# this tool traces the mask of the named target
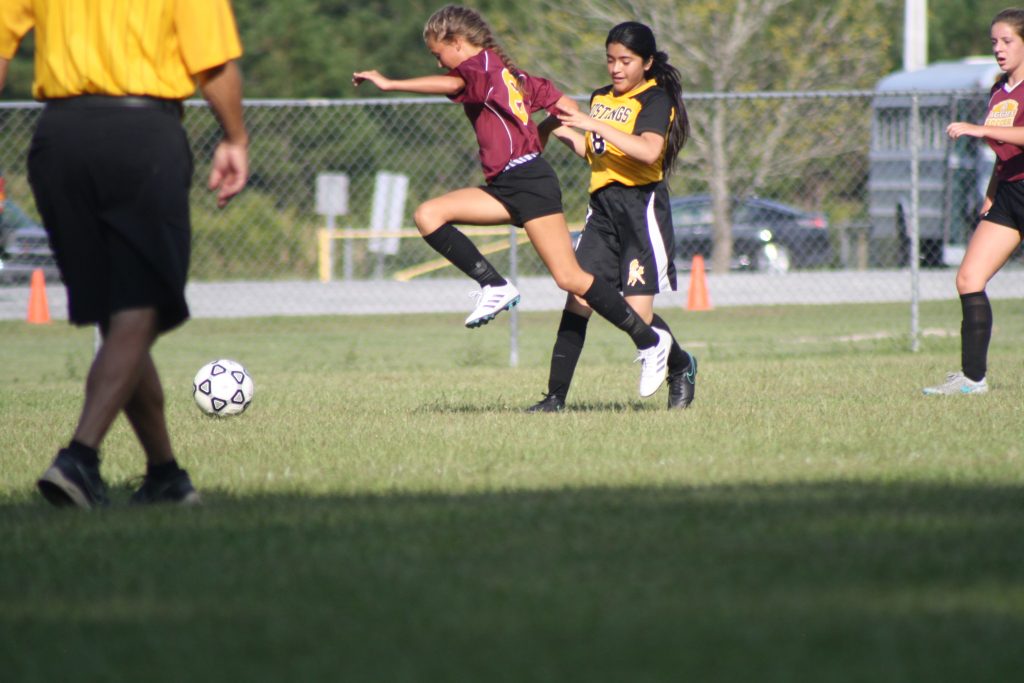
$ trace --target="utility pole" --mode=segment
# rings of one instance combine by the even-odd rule
[[[927,0],[905,0],[903,68],[906,71],[914,71],[924,68],[927,64]]]

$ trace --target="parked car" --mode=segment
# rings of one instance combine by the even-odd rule
[[[0,244],[0,283],[29,281],[33,271],[38,268],[42,269],[47,279],[57,279],[59,275],[53,254],[49,246],[48,237],[44,228],[31,218],[18,206],[8,199],[0,216],[3,240]]]
[[[829,237],[827,216],[820,212],[809,212],[774,200],[754,197],[741,200],[733,197],[731,209],[733,242],[731,269],[777,272],[787,272],[792,268],[820,267],[830,265],[833,259],[833,250]],[[694,195],[670,199],[676,243],[676,258],[681,266],[688,267],[694,255],[701,254],[708,265],[711,257],[713,224],[711,196],[707,195]]]

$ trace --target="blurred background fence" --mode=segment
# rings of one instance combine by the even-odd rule
[[[934,299],[955,301],[954,272],[976,217],[993,162],[988,147],[976,139],[949,140],[944,127],[953,120],[980,121],[985,115],[987,88],[957,90],[692,94],[685,99],[694,132],[671,181],[681,291],[659,299],[663,306],[684,305],[692,256],[704,255],[712,305],[826,304],[849,301],[907,303],[907,333],[917,334],[916,301]],[[225,210],[218,210],[204,183],[219,129],[200,100],[187,103],[185,124],[195,152],[196,172],[192,206],[194,247],[189,298],[198,317],[469,310],[472,282],[441,261],[416,233],[410,217],[419,202],[443,192],[482,183],[473,133],[460,108],[441,98],[317,101],[246,101],[246,116],[252,139],[250,185]],[[25,160],[39,104],[0,102],[0,170],[5,184],[4,241],[0,315],[21,318],[25,259],[46,257],[20,247],[37,215],[26,178]],[[523,292],[523,310],[556,309],[564,302],[521,231],[499,226],[473,235],[502,272],[513,270]],[[586,216],[588,167],[555,143],[545,154],[559,173],[568,223],[578,229]],[[994,296],[1024,296],[1024,282],[1015,259],[989,292]],[[56,317],[62,315],[63,296],[51,295]]]

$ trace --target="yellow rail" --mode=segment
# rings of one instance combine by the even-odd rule
[[[320,228],[318,232],[318,274],[321,282],[327,282],[333,279],[333,263],[332,244],[334,240],[366,240],[371,239],[420,237],[419,231],[406,229],[385,231]],[[468,236],[506,236],[504,240],[488,243],[479,247],[482,254],[486,255],[508,249],[510,245],[508,238],[509,227],[479,228],[466,228],[459,229]],[[445,259],[441,258],[428,261],[395,273],[392,277],[399,281],[407,281],[413,278],[452,265]],[[517,245],[530,242],[524,231],[520,232],[516,240]]]
[[[318,272],[321,283],[333,280],[333,240],[361,240],[391,238],[402,239],[421,236],[418,231],[407,229],[385,231],[321,228],[318,232]],[[510,248],[509,227],[474,227],[458,228],[468,236],[502,236],[506,239],[489,242],[478,247],[482,254],[487,255],[502,251]],[[430,260],[394,273],[392,277],[396,280],[404,282],[451,265],[446,259],[439,258]],[[528,244],[529,238],[522,229],[516,232],[516,245]],[[582,225],[571,225],[570,231],[582,230]]]
[[[452,265],[447,259],[439,258],[396,272],[393,276],[395,280],[405,282],[419,276]],[[487,255],[509,249],[510,243],[508,239],[504,239],[477,246],[482,255]],[[516,244],[520,245],[530,242],[529,238],[524,232],[516,237]]]

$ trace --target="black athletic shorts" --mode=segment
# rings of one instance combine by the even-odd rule
[[[601,188],[591,195],[585,227],[576,248],[577,259],[583,269],[613,285],[625,295],[645,295],[676,290],[676,271],[673,257],[675,252],[674,235],[668,193],[665,184],[661,182],[638,187],[630,187],[615,183]]]
[[[990,209],[983,217],[984,220],[1015,229],[1024,234],[1024,181],[1010,182],[1000,181],[997,186],[996,194]]]
[[[69,318],[75,324],[106,323],[112,314],[125,309],[156,307],[161,331],[174,327],[188,318],[185,290],[190,254],[189,192],[193,169],[192,154],[179,117],[172,109],[112,107],[47,107],[42,113],[31,143],[28,162],[29,180],[67,291]]]
[[[521,228],[526,222],[534,219],[563,212],[560,185],[555,171],[541,155],[529,161],[502,172],[487,184],[480,187],[503,204],[510,214],[512,224]]]

